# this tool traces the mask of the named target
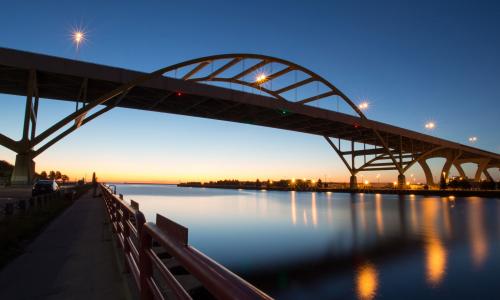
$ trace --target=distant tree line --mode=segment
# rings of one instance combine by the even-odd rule
[[[47,180],[62,180],[63,182],[64,183],[69,180],[69,177],[67,175],[63,174],[59,171],[50,171],[48,174],[46,171],[42,171],[39,176],[40,179]]]
[[[466,190],[474,188],[478,188],[484,190],[494,190],[499,188],[499,184],[494,181],[488,180],[483,181],[476,183],[467,178],[457,177],[451,178],[447,183],[443,176],[441,176],[440,185],[440,189],[449,189],[447,188],[455,189],[459,189]]]
[[[254,181],[242,181],[234,179],[223,179],[225,180],[210,181],[205,183],[197,182],[188,182],[184,184],[180,184],[180,186],[186,185],[187,186],[201,186],[222,187],[245,188],[272,188],[283,189],[306,190],[310,190],[325,187],[321,179],[316,180],[292,179],[283,179],[276,181],[269,180],[269,179],[261,181],[259,178]]]

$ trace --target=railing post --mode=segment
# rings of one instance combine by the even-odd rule
[[[140,232],[140,245],[139,243],[140,251],[139,263],[140,275],[140,300],[149,300],[153,299],[153,295],[149,287],[148,281],[152,276],[152,264],[146,252],[151,248],[152,244],[152,239],[150,235],[145,232],[144,227]]]
[[[115,204],[116,226],[116,233],[118,237],[117,242],[118,247],[121,248],[122,248],[121,242],[119,236],[122,232],[121,230],[122,230],[120,225],[122,221],[122,217],[121,210],[122,212],[121,205],[115,198],[114,200]]]
[[[130,268],[128,264],[128,260],[127,258],[130,253],[130,246],[128,240],[128,238],[130,233],[130,229],[128,225],[128,221],[130,217],[127,209],[123,209],[123,217],[121,221],[121,223],[123,227],[123,233],[124,245],[123,243],[124,251],[124,258],[125,272],[130,272]]]
[[[116,217],[116,208],[114,198],[110,197],[109,203],[110,209],[110,219],[112,227],[112,232],[115,233],[117,232],[115,225]]]

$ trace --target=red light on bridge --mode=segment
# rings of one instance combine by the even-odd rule
[[[182,93],[181,92],[177,92],[176,95],[178,96],[182,96]]]

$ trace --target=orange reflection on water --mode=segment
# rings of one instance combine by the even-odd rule
[[[377,229],[377,233],[380,235],[382,235],[384,230],[384,225],[382,207],[382,197],[380,194],[376,194],[375,203],[376,219]]]
[[[410,197],[410,211],[411,225],[411,229],[412,231],[416,231],[418,227],[418,223],[416,205],[416,201],[415,197]]]
[[[480,198],[472,197],[467,199],[469,208],[468,210],[469,229],[469,233],[471,240],[471,252],[473,264],[477,268],[481,267],[485,261],[488,255],[488,243],[487,236],[485,232],[484,224],[483,219],[484,218],[483,211],[483,202]]]
[[[308,219],[307,215],[306,210],[303,210],[303,217],[304,225],[308,225]]]
[[[443,219],[445,236],[448,238],[450,237],[452,232],[452,228],[450,216],[450,206],[453,205],[453,201],[455,200],[450,201],[452,202],[450,205],[450,202],[447,197],[442,199],[443,205]]]
[[[378,288],[379,283],[378,274],[375,265],[367,262],[360,266],[357,271],[356,278],[356,291],[358,299],[367,300],[374,299],[376,295]]]
[[[292,223],[295,225],[297,221],[296,203],[296,193],[295,191],[291,191],[291,213]]]
[[[426,281],[433,287],[437,287],[441,282],[446,274],[447,262],[447,251],[439,234],[436,223],[438,215],[438,210],[443,207],[442,202],[436,201],[436,199],[429,198],[429,199],[422,199],[423,213],[424,234],[425,242],[425,249]]]
[[[364,195],[362,192],[359,196],[360,198],[358,210],[359,212],[360,225],[362,229],[362,230],[366,230],[367,225],[366,214],[365,215],[366,205]]]
[[[330,225],[333,221],[333,215],[332,211],[333,211],[332,205],[332,201],[331,192],[327,192],[327,216],[328,222]]]
[[[432,286],[436,286],[440,284],[444,277],[446,272],[447,260],[447,253],[446,249],[439,238],[429,238],[426,242],[426,276],[427,280]]]
[[[316,193],[314,192],[312,194],[311,203],[311,207],[312,221],[315,228],[318,224],[317,214],[316,199]]]

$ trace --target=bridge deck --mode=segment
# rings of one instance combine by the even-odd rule
[[[166,77],[161,77],[134,87],[120,103],[119,107],[185,115],[244,123],[295,131],[341,139],[382,147],[383,145],[372,129],[377,130],[390,148],[397,152],[417,154],[439,147],[461,151],[461,159],[472,159],[489,158],[492,165],[500,165],[500,154],[487,151],[383,123],[337,112],[291,102],[277,100],[273,98],[195,82]],[[9,49],[0,48],[0,93],[26,95],[30,70],[36,70],[39,94],[41,98],[75,101],[81,91],[83,82],[87,81],[87,93],[86,101],[91,101],[108,92],[145,74],[140,72],[90,63]]]
[[[93,198],[90,192],[80,198],[60,216],[51,223],[35,240],[28,248],[26,252],[13,261],[0,271],[0,299],[128,299],[126,284],[119,268],[113,247],[109,223],[105,224],[105,210],[102,198]]]

